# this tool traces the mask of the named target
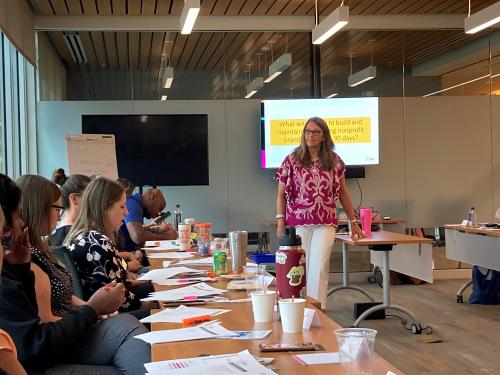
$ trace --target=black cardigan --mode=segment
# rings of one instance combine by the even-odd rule
[[[30,264],[11,265],[4,261],[1,278],[0,291],[0,327],[10,334],[16,346],[19,360],[27,371],[41,370],[58,363],[71,363],[72,353],[78,353],[84,338],[98,318],[94,310],[89,305],[84,305],[72,311],[57,322],[40,324],[34,288],[34,275],[30,268]]]

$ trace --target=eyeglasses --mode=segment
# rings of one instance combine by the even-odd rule
[[[318,136],[322,134],[322,131],[320,130],[313,130],[306,128],[305,130],[305,134],[310,135]]]
[[[66,209],[62,206],[56,205],[52,205],[53,209],[54,207],[58,212],[59,216],[62,216],[65,210]]]

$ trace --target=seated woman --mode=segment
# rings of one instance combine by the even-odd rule
[[[4,330],[0,329],[0,375],[2,372],[11,375],[26,375],[25,371],[22,367],[17,358],[17,353],[16,348],[10,336]],[[3,240],[3,233],[4,217],[3,212],[4,211],[0,210],[0,236]],[[0,242],[0,271],[2,268],[4,250]],[[5,239],[8,241],[8,237]]]
[[[28,229],[31,244],[32,262],[31,269],[35,275],[35,287],[39,318],[43,322],[53,322],[68,314],[74,307],[86,304],[83,300],[73,295],[72,281],[70,272],[59,263],[57,259],[49,249],[43,238],[48,235],[54,230],[63,208],[61,204],[61,192],[56,185],[43,177],[35,175],[24,175],[17,180],[17,184],[22,192],[22,203],[21,218]]]
[[[128,311],[135,310],[141,307],[140,299],[146,296],[154,290],[151,283],[128,279],[127,268],[127,263],[120,257],[116,248],[116,234],[127,211],[125,204],[126,198],[123,187],[114,181],[101,177],[90,182],[85,191],[82,200],[81,212],[63,244],[70,250],[82,280],[85,295],[89,296],[102,286],[114,280],[121,282],[127,281],[128,290],[127,299],[127,304],[121,307],[120,311]]]
[[[52,182],[60,186],[60,193],[64,210],[64,216],[62,217],[60,225],[48,241],[51,246],[61,246],[78,216],[80,211],[83,192],[91,180],[88,176],[76,174],[68,177],[64,174],[64,170],[61,168],[54,170]],[[144,267],[141,263],[142,254],[140,251],[137,253],[123,252],[119,255],[128,262],[128,270],[135,272],[140,270]]]
[[[6,222],[6,231],[2,237],[5,253],[1,276],[0,291],[0,325],[12,338],[17,348],[20,362],[29,372],[44,371],[48,374],[138,374],[144,372],[143,364],[150,361],[150,346],[140,340],[133,339],[134,336],[147,332],[144,326],[134,317],[129,314],[122,314],[106,319],[98,320],[101,316],[112,313],[124,302],[125,286],[119,283],[110,284],[94,293],[87,303],[71,310],[67,315],[52,323],[44,323],[39,320],[36,298],[34,273],[30,270],[31,246],[28,237],[29,228],[21,229],[23,224],[20,218],[21,191],[9,177],[0,174],[0,203]]]
[[[88,176],[76,174],[66,177],[63,171],[62,176],[56,172],[61,169],[57,169],[53,175],[58,177],[53,179],[52,181],[60,186],[60,193],[64,210],[64,216],[62,217],[60,225],[51,237],[49,241],[51,246],[61,246],[75,221],[80,211],[82,194],[91,180]]]

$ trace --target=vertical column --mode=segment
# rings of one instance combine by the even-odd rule
[[[320,46],[312,44],[312,32],[309,35],[310,46],[311,45],[310,51],[310,55],[311,79],[311,94],[313,98],[321,98],[321,79],[320,50]]]

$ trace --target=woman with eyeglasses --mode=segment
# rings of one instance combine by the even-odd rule
[[[31,243],[32,263],[31,268],[35,275],[35,286],[39,317],[42,322],[52,322],[60,319],[77,306],[84,305],[84,301],[73,295],[73,291],[70,272],[60,265],[56,257],[49,249],[44,237],[49,236],[55,228],[64,210],[61,199],[61,192],[56,185],[42,176],[32,175],[23,175],[16,182],[22,192],[22,203],[21,218],[27,226]]]
[[[297,234],[302,238],[302,246],[306,252],[306,260],[307,294],[321,302],[322,309],[326,309],[330,257],[334,241],[338,221],[337,214],[336,201],[339,200],[351,223],[353,236],[364,237],[364,234],[358,225],[353,209],[351,200],[345,180],[345,165],[341,158],[333,151],[334,145],[327,123],[322,118],[313,117],[307,120],[302,132],[299,145],[291,154],[287,155],[277,172],[278,189],[277,200],[277,235],[281,237],[284,233],[285,226],[293,226],[297,228]]]
[[[38,235],[49,228],[56,215],[51,210],[57,211],[58,207],[51,207],[57,199],[51,182],[38,176],[37,182],[31,177],[23,176],[22,184],[34,182],[40,193],[37,198],[46,205],[34,206],[34,199],[23,197],[23,206],[21,210],[21,189],[7,176],[0,174],[0,203],[6,222],[2,236],[2,245],[9,245],[4,250],[4,262],[2,268],[0,288],[0,325],[12,338],[17,348],[20,362],[28,372],[52,374],[138,374],[144,372],[144,363],[150,361],[150,346],[140,340],[133,339],[134,336],[147,332],[144,326],[134,317],[128,314],[122,314],[105,319],[100,318],[115,311],[124,301],[125,287],[120,283],[111,283],[96,291],[86,303],[73,309],[56,321],[48,323],[41,322],[38,312],[37,294],[35,288],[35,276],[30,269],[31,248],[40,246]],[[42,225],[42,229],[23,228],[25,224],[21,219],[21,214],[29,223]],[[37,216],[39,212],[44,213],[43,220]],[[33,246],[27,236],[32,234]],[[33,191],[25,188],[25,192],[30,195]]]
[[[88,176],[76,174],[66,177],[63,173],[55,173],[62,168],[58,168],[53,175],[58,177],[53,179],[52,181],[60,186],[62,205],[64,208],[64,215],[63,215],[59,226],[49,240],[51,246],[61,246],[75,221],[80,211],[82,195],[85,189],[91,180]]]

